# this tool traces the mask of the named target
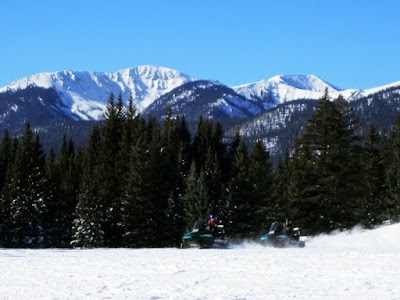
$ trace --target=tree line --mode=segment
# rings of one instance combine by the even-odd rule
[[[130,98],[125,106],[122,96],[110,95],[105,114],[105,121],[100,125],[94,126],[88,144],[76,150],[72,139],[63,138],[58,154],[51,150],[45,156],[39,137],[27,122],[22,138],[11,137],[5,129],[0,145],[0,245],[4,247],[86,247],[165,247],[178,246],[183,233],[189,230],[196,220],[215,213],[225,226],[227,234],[234,239],[254,239],[264,233],[273,221],[289,218],[308,235],[350,228],[358,223],[370,228],[386,220],[397,220],[400,212],[400,117],[389,132],[378,132],[372,124],[366,137],[357,136],[357,123],[347,102],[341,97],[332,101],[327,92],[318,102],[315,113],[297,137],[293,147],[280,156],[273,165],[261,138],[253,145],[247,145],[238,131],[230,141],[225,140],[223,128],[219,123],[200,117],[195,133],[191,135],[184,116],[174,116],[169,110],[162,123],[151,117],[145,118],[137,112]]]

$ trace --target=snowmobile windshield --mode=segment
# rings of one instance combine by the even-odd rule
[[[270,228],[270,231],[277,232],[281,232],[283,229],[283,224],[280,222],[273,222]]]
[[[207,222],[204,220],[199,220],[197,221],[196,221],[193,227],[193,231],[200,231],[204,230],[207,225]]]

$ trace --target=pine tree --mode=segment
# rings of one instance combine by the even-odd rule
[[[100,156],[100,166],[99,173],[101,185],[99,186],[101,197],[104,201],[105,217],[104,221],[105,245],[115,247],[121,245],[122,231],[119,224],[122,220],[121,213],[121,204],[123,185],[123,173],[124,169],[122,167],[123,163],[121,150],[123,138],[123,130],[126,114],[121,95],[118,96],[117,103],[114,102],[114,96],[112,93],[109,98],[105,113],[105,120],[102,133],[102,144]]]
[[[127,158],[129,154],[138,135],[138,134],[142,134],[136,130],[138,127],[138,123],[143,121],[141,117],[137,112],[133,102],[132,96],[128,99],[128,104],[125,110],[126,111],[126,115],[123,122],[122,131],[121,145],[120,150],[120,155],[121,159],[119,161],[120,165],[118,167],[121,171],[121,177],[122,182],[121,185],[122,187],[126,185],[126,181],[127,175],[129,171],[129,167],[127,162]]]
[[[250,168],[251,180],[253,187],[253,196],[252,194],[253,201],[251,204],[253,211],[253,216],[249,221],[252,227],[251,231],[256,235],[258,233],[267,226],[268,218],[273,212],[274,203],[272,201],[272,183],[273,179],[272,170],[272,166],[270,160],[269,153],[267,152],[261,139],[258,139],[250,156]]]
[[[3,136],[0,145],[0,192],[2,191],[7,177],[7,173],[9,172],[11,164],[12,164],[14,159],[15,153],[12,140],[7,129],[5,130],[4,131]]]
[[[224,168],[222,159],[218,155],[212,148],[209,148],[205,157],[206,157],[205,164],[201,170],[204,174],[204,178],[206,186],[209,196],[209,201],[208,205],[212,214],[218,216],[224,213],[226,202],[224,198],[224,190],[227,185],[227,176],[224,176],[223,169]]]
[[[197,126],[192,145],[192,156],[196,164],[197,173],[204,172],[206,183],[206,187],[208,191],[211,211],[214,214],[219,216],[217,217],[223,220],[226,208],[226,200],[225,191],[229,177],[231,164],[227,152],[227,147],[223,140],[224,134],[221,124],[217,123],[214,125],[211,120],[205,120],[200,116]]]
[[[22,141],[17,150],[15,162],[13,166],[13,176],[10,183],[10,190],[8,194],[10,198],[11,236],[12,234],[11,246],[16,247],[44,247],[44,231],[42,225],[46,207],[45,190],[45,186],[44,157],[38,137],[34,138],[29,122],[27,123],[23,135]]]
[[[229,162],[225,143],[223,142],[224,134],[222,127],[220,123],[216,123],[212,130],[211,143],[207,150],[205,159],[204,172],[210,199],[210,206],[213,214],[218,216],[221,220],[221,214],[223,217],[226,204],[226,199],[224,199],[224,192],[227,186],[229,177],[231,170],[231,166]]]
[[[186,192],[183,199],[184,203],[186,229],[189,230],[196,221],[200,219],[205,219],[209,215],[211,211],[209,205],[209,196],[206,188],[206,184],[204,176],[204,172],[202,172],[198,175],[195,162],[192,162],[189,174],[187,178],[186,185]]]
[[[278,156],[277,162],[273,170],[272,197],[272,211],[266,216],[268,225],[275,221],[280,220],[287,218],[292,219],[290,210],[291,206],[289,200],[290,198],[288,194],[289,190],[290,177],[289,168],[289,154],[287,150],[282,158],[282,156]]]
[[[170,242],[168,243],[172,246],[179,247],[181,244],[181,239],[186,229],[185,225],[184,212],[184,204],[183,195],[179,195],[178,197],[173,196],[173,192],[171,190],[168,200],[167,214],[168,222],[170,226],[169,235]]]
[[[6,246],[9,244],[10,236],[10,204],[8,194],[7,196],[8,190],[7,186],[12,176],[12,166],[14,162],[15,150],[12,139],[11,139],[7,130],[5,130],[0,145],[0,245]]]
[[[390,140],[390,150],[389,154],[390,158],[390,163],[387,164],[386,179],[389,195],[389,206],[388,213],[392,220],[398,221],[400,214],[400,118],[398,118],[392,130]]]
[[[192,146],[192,156],[195,160],[196,164],[196,168],[198,171],[203,170],[206,162],[206,156],[209,150],[212,146],[213,138],[213,127],[212,122],[208,120],[204,120],[203,117],[200,117],[197,126],[195,135],[193,139]]]
[[[63,247],[68,246],[59,242],[66,233],[65,230],[65,226],[63,223],[62,213],[60,209],[62,205],[59,200],[62,199],[61,192],[61,179],[62,177],[59,171],[58,165],[56,160],[56,156],[53,148],[51,148],[47,157],[46,166],[46,175],[48,179],[48,184],[46,188],[46,212],[43,218],[43,228],[45,232],[46,238],[46,247]]]
[[[363,166],[363,162],[361,137],[356,132],[360,125],[356,119],[354,112],[347,101],[340,95],[333,103],[335,108],[335,125],[332,138],[333,150],[333,154],[331,160],[331,172],[337,176],[336,185],[334,185],[335,191],[333,197],[333,203],[336,203],[336,216],[332,214],[337,220],[335,227],[341,229],[351,228],[359,223],[361,206],[365,193],[365,181],[362,174]]]
[[[238,129],[237,130],[236,128],[235,133],[229,145],[227,153],[229,162],[232,166],[233,165],[236,158],[237,153],[237,149],[239,145],[242,138],[241,139],[240,133]]]
[[[279,221],[283,221],[287,217],[292,219],[297,225],[303,228],[305,234],[312,234],[318,232],[320,226],[319,222],[322,215],[320,209],[320,204],[322,201],[322,196],[316,187],[318,187],[318,178],[319,174],[318,170],[315,166],[314,158],[310,147],[303,147],[301,140],[296,140],[292,155],[287,166],[284,170],[283,180],[285,180],[288,188],[286,192],[287,198],[281,205],[283,215],[279,215]]]
[[[171,245],[173,238],[165,229],[169,226],[170,201],[169,200],[171,188],[169,184],[171,179],[166,177],[169,169],[169,163],[166,159],[166,153],[164,147],[164,143],[159,124],[154,118],[150,118],[147,123],[142,122],[138,122],[138,126],[137,131],[143,133],[137,135],[135,143],[129,155],[129,169],[128,180],[125,188],[122,206],[122,228],[124,229],[123,240],[123,245],[129,247],[160,247]]]
[[[364,146],[364,162],[365,186],[366,190],[365,195],[365,199],[363,203],[363,214],[361,219],[363,224],[368,227],[371,227],[377,224],[381,224],[384,220],[388,219],[387,189],[385,179],[385,170],[383,156],[383,146],[381,141],[381,137],[376,130],[375,126],[371,125],[369,131],[367,139]]]
[[[327,91],[317,104],[316,113],[309,121],[302,137],[298,139],[292,159],[290,197],[295,209],[295,217],[301,220],[302,224],[312,233],[350,227],[355,225],[358,220],[360,203],[363,196],[362,180],[359,171],[361,167],[359,138],[354,132],[355,126],[353,113],[346,102],[340,97],[331,103]]]
[[[150,209],[148,209],[148,204],[147,194],[153,193],[148,186],[147,169],[148,153],[148,141],[146,137],[146,127],[144,122],[138,122],[136,130],[143,134],[138,134],[133,146],[129,154],[129,172],[126,185],[124,191],[124,195],[122,203],[122,226],[123,232],[122,241],[122,245],[126,247],[147,247],[152,246],[148,236],[152,234],[150,225],[151,217]]]
[[[75,148],[72,139],[67,140],[66,136],[64,135],[61,142],[60,152],[57,167],[57,172],[60,177],[60,187],[58,203],[54,213],[57,215],[57,223],[62,227],[58,230],[60,234],[56,238],[56,243],[61,247],[67,247],[70,245],[72,233],[72,225],[74,217],[73,215],[77,204],[77,197],[79,190],[80,174],[75,163]]]
[[[167,160],[167,157],[170,158],[165,151],[161,129],[159,123],[154,119],[150,118],[148,130],[151,131],[151,138],[148,147],[148,159],[146,169],[146,184],[149,191],[146,196],[148,203],[147,209],[150,214],[150,227],[152,234],[148,236],[153,246],[160,247],[171,246],[172,241],[172,237],[166,228],[170,227],[168,216],[169,205],[168,200],[171,190],[171,184],[174,185],[174,183],[170,177],[171,173],[169,173],[171,164],[175,165],[177,162]],[[174,172],[174,178],[178,175]]]
[[[100,130],[97,126],[94,127],[90,138],[89,145],[84,155],[82,183],[81,188],[81,192],[78,197],[78,203],[75,212],[76,217],[73,223],[73,234],[71,244],[74,247],[83,247],[85,248],[100,247],[104,246],[104,233],[102,229],[103,219],[103,213],[102,202],[100,197],[99,188],[100,183],[98,173],[101,144]]]
[[[233,168],[232,177],[229,183],[228,203],[229,213],[228,212],[229,223],[228,230],[231,236],[239,239],[252,237],[256,234],[250,220],[253,218],[253,205],[254,201],[253,196],[253,188],[251,180],[250,163],[247,147],[242,138],[237,148],[235,162]]]
[[[171,233],[169,239],[171,244],[176,246],[180,245],[182,235],[185,230],[183,204],[183,197],[185,190],[185,179],[187,175],[190,156],[189,150],[190,148],[190,135],[186,121],[183,117],[172,117],[172,109],[167,112],[164,125],[162,150],[165,167],[165,174],[163,180],[165,181],[166,191],[169,193],[167,215],[170,230],[167,231]]]
[[[11,213],[10,209],[11,205],[11,200],[9,194],[8,182],[6,180],[6,186],[3,190],[0,196],[0,247],[7,247],[12,246],[11,242],[12,238],[12,232]]]

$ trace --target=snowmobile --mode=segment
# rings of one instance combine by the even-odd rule
[[[201,219],[196,221],[191,232],[184,234],[182,238],[181,248],[228,248],[228,240],[225,236],[224,225],[220,224],[215,225],[214,232],[211,232],[208,227],[207,220]]]
[[[297,227],[293,227],[285,228],[282,222],[273,222],[268,233],[264,235],[260,238],[261,244],[266,246],[281,247],[305,247],[305,241],[301,239],[300,229]]]

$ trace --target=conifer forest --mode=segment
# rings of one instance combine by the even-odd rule
[[[50,150],[46,155],[39,137],[27,122],[22,136],[13,137],[5,129],[0,144],[0,246],[17,248],[174,247],[180,244],[182,234],[188,231],[196,220],[215,213],[224,225],[228,236],[237,240],[252,240],[265,233],[272,221],[290,219],[308,235],[348,229],[356,225],[371,228],[387,220],[398,221],[400,213],[400,118],[386,131],[378,131],[372,123],[365,137],[358,134],[358,123],[348,103],[340,97],[331,101],[327,92],[316,105],[315,112],[295,138],[292,146],[272,160],[261,139],[250,146],[237,132],[231,140],[224,139],[224,130],[220,124],[204,118],[199,118],[195,133],[191,134],[184,116],[174,116],[170,110],[162,123],[153,117],[145,118],[137,112],[130,99],[126,105],[121,96],[110,95],[103,123],[94,126],[86,147],[75,148],[73,139],[63,138],[58,151]]]

